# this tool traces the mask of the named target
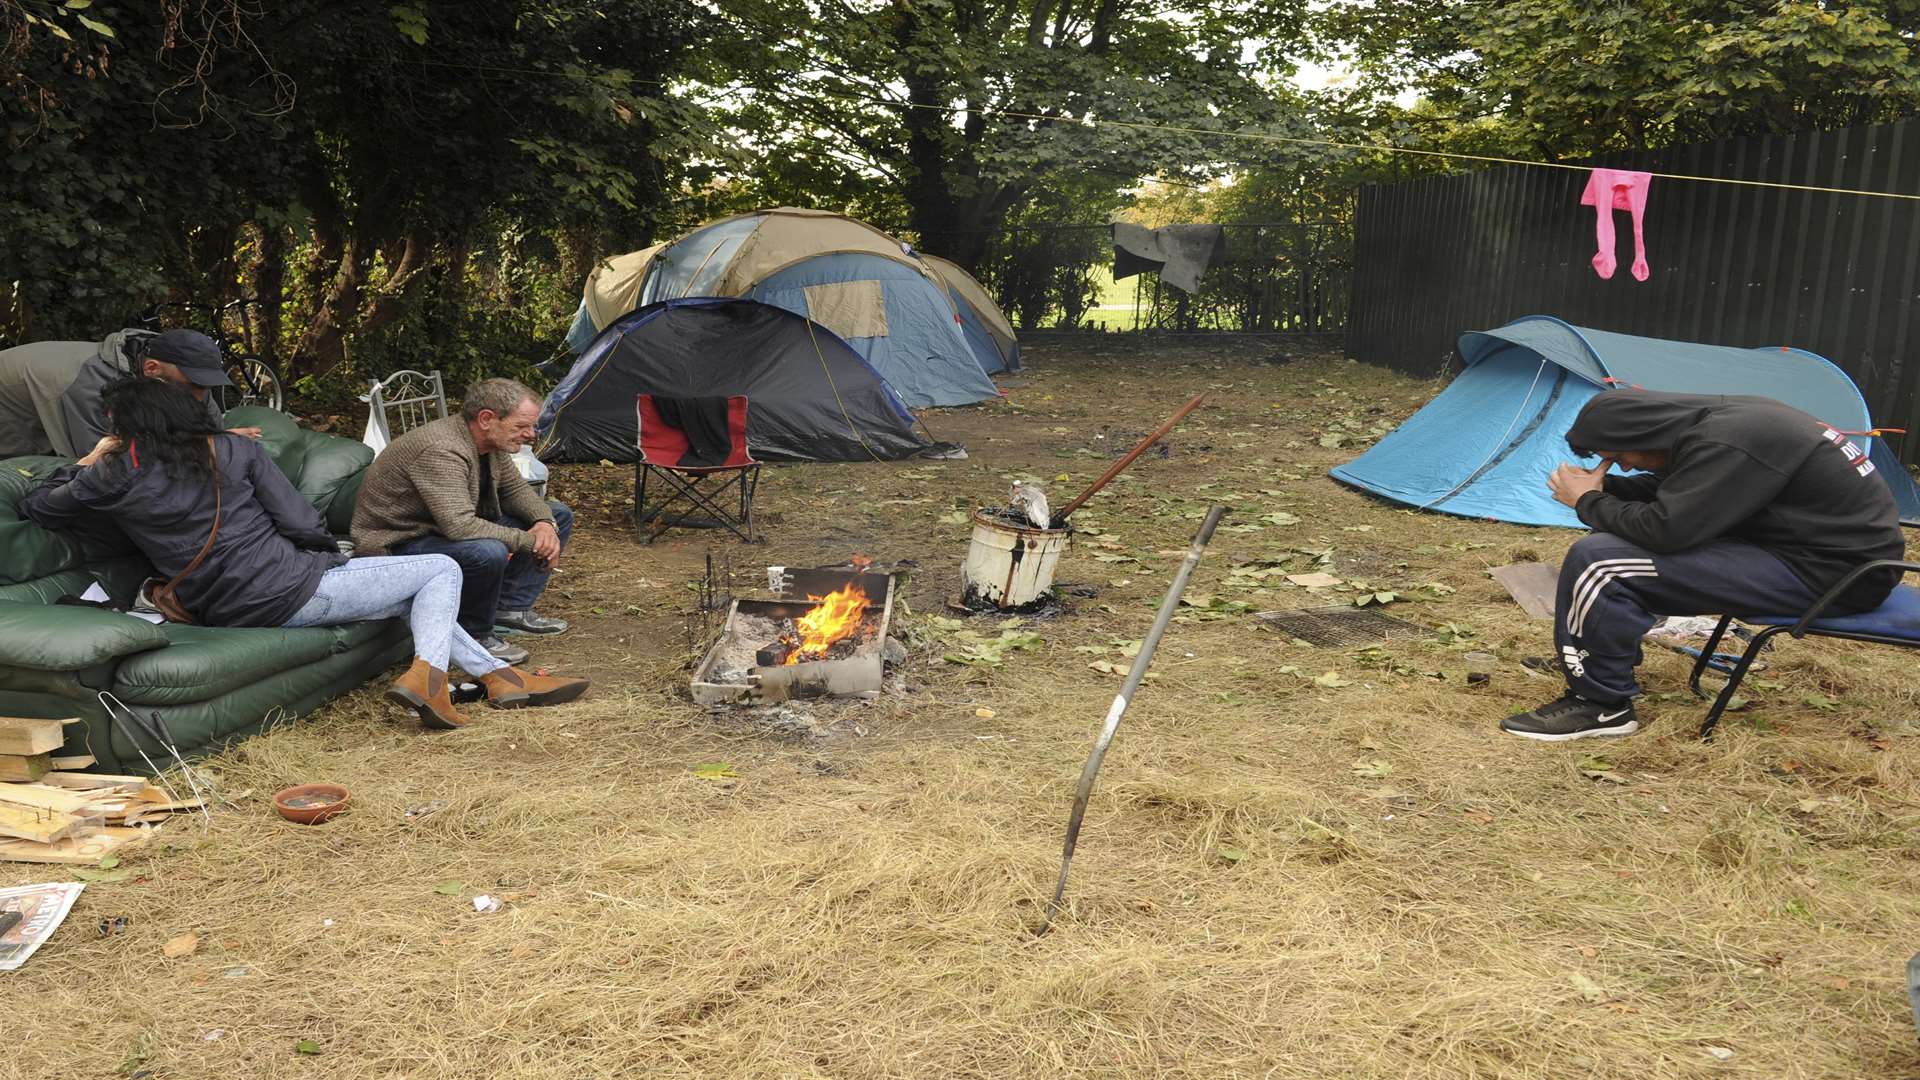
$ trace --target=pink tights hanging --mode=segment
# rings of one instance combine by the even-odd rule
[[[1651,176],[1645,172],[1595,168],[1592,172],[1581,198],[1581,204],[1596,207],[1596,231],[1597,251],[1591,261],[1600,279],[1610,279],[1616,268],[1613,210],[1626,210],[1630,213],[1635,244],[1635,259],[1630,270],[1635,280],[1646,281],[1651,273],[1646,260],[1643,233],[1643,220]]]

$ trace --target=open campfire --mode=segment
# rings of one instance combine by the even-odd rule
[[[704,704],[733,703],[756,704],[810,696],[875,696],[881,688],[884,645],[891,614],[894,583],[893,575],[868,572],[865,559],[848,568],[786,569],[779,581],[780,600],[734,600],[720,635],[694,673],[692,688],[695,700]]]
[[[869,595],[856,583],[850,583],[824,596],[807,596],[816,606],[791,621],[791,629],[784,629],[773,643],[756,651],[756,661],[759,666],[787,666],[849,656],[857,649],[864,629],[869,629],[863,617],[870,606]]]

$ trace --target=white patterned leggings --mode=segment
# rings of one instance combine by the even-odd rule
[[[447,555],[425,555],[360,557],[325,572],[313,597],[284,624],[289,627],[323,626],[404,616],[411,627],[416,657],[446,671],[450,660],[473,677],[507,666],[489,653],[456,624],[463,574],[458,564]]]

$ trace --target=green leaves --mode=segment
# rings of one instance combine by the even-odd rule
[[[464,882],[456,880],[441,883],[434,888],[434,892],[441,895],[455,896],[460,895],[464,888]]]
[[[716,781],[735,779],[741,776],[731,764],[722,762],[709,762],[695,765],[692,770],[695,777],[705,780]]]
[[[389,14],[392,18],[395,29],[403,37],[419,45],[423,45],[427,42],[429,21],[426,12],[418,8],[402,5],[389,8]]]

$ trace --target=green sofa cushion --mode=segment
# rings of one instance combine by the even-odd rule
[[[353,510],[361,479],[375,452],[359,441],[302,429],[288,415],[258,406],[244,406],[225,413],[227,427],[257,426],[262,429],[262,443],[269,455],[297,488],[321,513],[331,531],[340,536],[350,532]]]
[[[113,674],[113,692],[129,704],[176,705],[208,700],[356,647],[381,636],[392,624],[385,622],[365,622],[335,627],[285,628],[217,628],[172,624],[160,628],[170,643],[167,648],[124,660]]]
[[[0,602],[0,664],[45,671],[76,671],[122,657],[158,649],[168,644],[168,634],[160,627],[125,614],[93,608]]]

